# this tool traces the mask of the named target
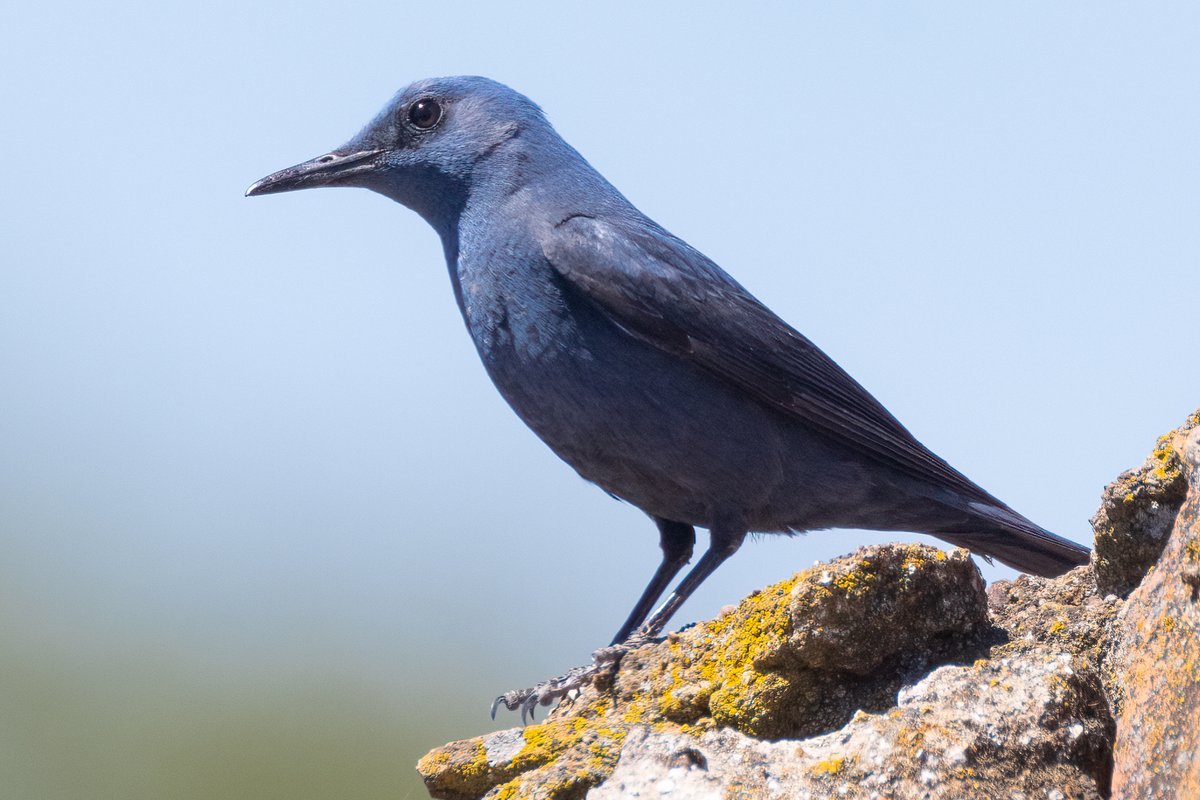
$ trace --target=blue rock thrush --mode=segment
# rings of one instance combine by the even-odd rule
[[[1051,577],[1088,562],[1088,549],[1046,531],[984,491],[915,439],[882,405],[816,346],[767,308],[713,262],[641,213],[555,132],[536,103],[501,84],[477,76],[421,80],[402,90],[359,134],[337,150],[261,179],[247,191],[248,196],[327,186],[370,188],[418,212],[441,237],[456,300],[485,367],[504,399],[533,431],[581,476],[648,513],[659,529],[663,560],[627,619],[595,664],[529,690],[508,693],[497,701],[526,712],[561,697],[592,675],[626,640],[656,636],[699,584],[739,548],[748,532],[787,533],[842,527],[923,532],[1027,572]],[[654,605],[692,555],[695,525],[710,530],[710,547],[656,611]]]

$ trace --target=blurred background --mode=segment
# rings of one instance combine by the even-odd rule
[[[1200,211],[1198,7],[1193,4],[794,4],[560,4],[130,4],[24,4],[10,10],[0,53],[4,166],[0,203],[0,785],[10,798],[422,798],[412,764],[431,746],[496,728],[485,713],[493,695],[559,673],[608,641],[657,563],[656,532],[642,515],[583,482],[524,429],[489,384],[457,316],[437,239],[413,213],[362,190],[243,199],[252,180],[340,145],[407,81],[434,74],[479,73],[507,82],[541,103],[562,134],[647,213],[715,259],[852,372],[926,443],[988,489],[1045,526],[1085,542],[1101,488],[1200,404],[1195,297]],[[681,625],[808,565],[893,536],[841,531],[749,543],[680,613]],[[983,565],[989,580],[1012,573]]]

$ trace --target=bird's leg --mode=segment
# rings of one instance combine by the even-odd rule
[[[679,572],[691,559],[695,541],[695,532],[693,526],[654,517],[660,533],[660,545],[663,554],[661,562],[637,603],[612,641],[611,645],[617,645],[626,641],[630,635],[646,618],[667,587]]]
[[[529,689],[510,691],[495,699],[491,709],[492,718],[501,703],[510,710],[520,709],[523,724],[532,715],[537,705],[548,705],[567,696],[592,681],[598,676],[615,668],[627,649],[622,645],[636,627],[640,625],[671,581],[691,558],[695,541],[695,532],[692,526],[655,517],[660,534],[660,546],[664,555],[660,565],[611,645],[594,652],[591,664],[574,668],[561,677],[549,680]]]
[[[712,573],[739,548],[747,534],[741,528],[714,526],[711,530],[710,547],[695,566],[661,605],[637,631],[618,643],[596,651],[591,664],[572,669],[562,677],[546,681],[530,689],[512,691],[494,699],[491,710],[492,718],[501,704],[510,710],[520,709],[523,725],[538,705],[547,706],[574,693],[600,676],[615,671],[626,651],[657,636],[677,610],[699,586]],[[660,580],[665,585],[680,569],[686,558],[677,563],[671,559],[672,550],[668,548],[668,535],[677,553],[690,553],[695,534],[690,527],[659,521],[665,558],[630,618],[639,617],[643,603],[652,592],[655,597],[663,590],[656,586]],[[686,529],[691,541],[684,540],[679,529]],[[673,533],[667,534],[667,526],[679,525]]]
[[[664,602],[630,638],[630,640],[647,640],[658,636],[678,609],[700,585],[710,575],[728,558],[739,549],[747,532],[736,528],[726,528],[714,525],[711,530],[710,547],[696,564]]]

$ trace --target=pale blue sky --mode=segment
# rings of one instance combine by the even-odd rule
[[[0,58],[3,73],[0,313],[0,596],[8,610],[0,646],[33,662],[77,667],[82,698],[109,691],[89,663],[120,673],[124,659],[172,665],[162,695],[236,683],[243,698],[289,685],[351,686],[416,734],[393,754],[400,781],[422,748],[491,728],[484,712],[493,694],[558,673],[609,640],[656,563],[656,532],[640,513],[585,484],[523,428],[489,384],[455,310],[436,237],[413,213],[365,191],[326,191],[244,200],[250,181],[341,144],[408,80],[467,72],[501,79],[538,101],[562,134],[643,210],[708,254],[854,374],[926,443],[995,494],[1047,527],[1084,541],[1102,487],[1200,403],[1194,291],[1200,240],[1197,8],[1194,4],[760,4],[559,4],[135,4],[23,5],[12,12]],[[680,625],[807,565],[892,536],[831,532],[748,544],[680,613]],[[0,738],[37,757],[43,745],[33,719],[0,723]],[[13,777],[44,796],[76,797],[32,766]]]

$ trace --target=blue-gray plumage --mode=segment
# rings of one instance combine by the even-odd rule
[[[500,393],[531,429],[583,477],[647,512],[658,524],[664,557],[652,581],[614,641],[621,642],[636,630],[655,636],[694,588],[740,545],[747,532],[794,532],[839,527],[925,532],[1030,573],[1053,576],[1088,561],[1088,549],[1041,529],[981,489],[922,445],[849,375],[707,258],[642,214],[555,132],[535,103],[503,85],[477,76],[422,80],[402,90],[360,134],[335,151],[265,178],[248,189],[251,196],[318,186],[358,186],[373,190],[416,210],[440,235],[456,298],[481,359]],[[693,525],[710,529],[711,548],[647,622],[650,609],[692,554]]]

